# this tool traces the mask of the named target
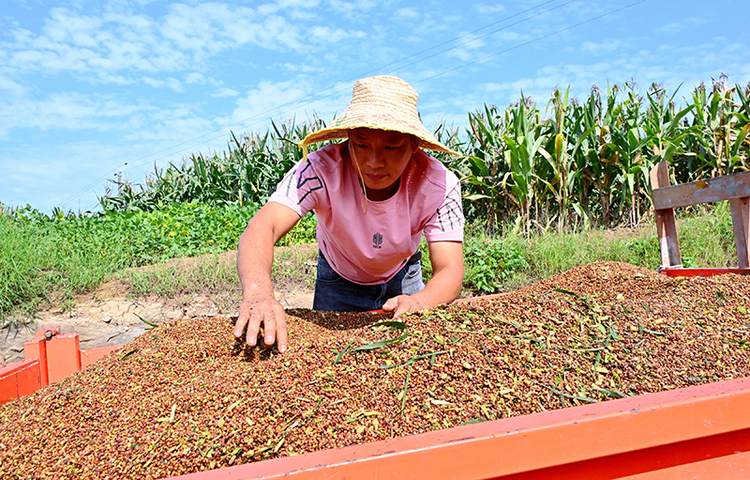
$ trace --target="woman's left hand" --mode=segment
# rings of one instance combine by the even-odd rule
[[[401,295],[388,299],[381,308],[386,312],[394,312],[394,318],[402,314],[414,312],[428,308],[428,306],[409,295]]]

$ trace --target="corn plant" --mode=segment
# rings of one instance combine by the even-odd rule
[[[649,172],[654,163],[642,155],[644,147],[651,141],[652,137],[646,134],[642,126],[643,118],[640,109],[643,100],[633,91],[632,86],[627,85],[629,98],[616,107],[616,128],[612,128],[607,148],[615,152],[618,157],[617,166],[618,170],[613,182],[619,197],[618,204],[621,210],[617,213],[620,218],[624,217],[626,209],[629,226],[635,226],[639,223],[641,214],[641,202],[643,195],[642,187],[645,180],[649,178]]]
[[[149,211],[165,208],[174,203],[194,202],[215,205],[237,204],[242,205],[262,203],[267,199],[288,169],[301,159],[301,152],[297,146],[297,139],[305,137],[309,129],[323,128],[323,122],[315,117],[309,123],[298,127],[294,120],[278,124],[272,121],[272,130],[262,135],[251,133],[238,138],[232,131],[227,151],[208,156],[195,153],[178,164],[171,163],[165,168],[154,167],[153,173],[146,178],[143,184],[135,184],[117,179],[111,179],[105,195],[98,200],[105,211],[112,210],[133,209]],[[117,188],[117,193],[113,194],[113,185]]]
[[[486,231],[494,233],[497,226],[502,224],[507,219],[502,216],[507,210],[508,193],[502,181],[502,175],[506,170],[505,159],[502,153],[505,147],[503,136],[505,129],[502,118],[498,114],[498,107],[485,105],[484,112],[469,113],[469,124],[473,133],[471,146],[467,149],[462,168],[462,183],[470,187],[469,192],[465,194],[464,200],[469,203],[465,206],[473,209],[467,214],[476,218],[482,218],[485,224]]]
[[[544,114],[522,93],[518,103],[504,107],[488,105],[468,114],[468,127],[461,131],[439,125],[434,133],[438,139],[462,155],[456,158],[439,152],[433,154],[459,175],[463,186],[465,214],[469,222],[490,234],[501,233],[509,225],[528,235],[555,225],[559,232],[591,226],[637,225],[651,210],[649,170],[657,162],[666,160],[671,164],[675,182],[680,183],[747,170],[750,152],[750,87],[728,87],[723,77],[709,89],[701,84],[678,106],[678,90],[669,95],[661,85],[653,83],[642,97],[633,83],[609,86],[603,91],[594,85],[586,99],[571,98],[569,90],[554,89]],[[296,144],[310,132],[325,125],[315,116],[305,122],[273,123],[266,133],[231,134],[228,150],[210,156],[196,154],[163,169],[155,168],[142,185],[114,179],[100,202],[105,211],[129,209],[150,211],[167,208],[170,204],[192,202],[217,205],[250,205],[264,202],[287,170],[302,156]]]
[[[537,174],[539,162],[543,157],[540,152],[547,137],[540,127],[538,110],[527,107],[527,100],[522,96],[521,101],[514,107],[508,110],[509,115],[507,117],[508,133],[503,136],[507,148],[503,153],[509,169],[504,176],[502,183],[510,192],[512,202],[520,208],[521,214],[519,224],[526,235],[530,233],[532,221],[532,208],[538,192],[537,187],[539,178]]]

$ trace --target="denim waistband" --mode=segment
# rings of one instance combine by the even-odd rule
[[[415,253],[410,256],[405,265],[406,266],[410,266],[420,262],[423,256],[421,251],[416,251]],[[319,256],[325,259],[323,253],[320,249],[319,252]]]

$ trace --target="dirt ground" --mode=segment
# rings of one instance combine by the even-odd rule
[[[149,329],[150,325],[183,318],[197,318],[236,315],[238,305],[227,306],[226,296],[220,299],[215,294],[194,294],[169,299],[156,296],[134,298],[129,285],[116,279],[102,285],[93,292],[75,297],[68,308],[56,306],[40,310],[32,317],[17,318],[18,328],[0,328],[0,366],[23,359],[23,344],[32,338],[37,331],[48,326],[60,326],[60,333],[78,333],[81,350],[128,343]],[[311,308],[313,297],[312,287],[288,283],[276,285],[276,297],[285,308]]]

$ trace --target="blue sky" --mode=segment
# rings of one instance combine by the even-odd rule
[[[271,121],[304,120],[314,113],[328,121],[348,104],[354,79],[377,74],[393,74],[410,82],[420,94],[419,108],[426,126],[433,130],[441,121],[463,129],[468,114],[486,104],[506,105],[517,101],[522,90],[544,107],[554,87],[571,88],[571,94],[585,99],[593,85],[600,87],[634,81],[643,94],[654,81],[688,97],[694,86],[726,74],[731,85],[750,83],[750,3],[746,0],[605,0],[593,1],[547,0],[483,2],[370,0],[280,0],[273,2],[227,2],[123,0],[2,0],[0,20],[0,203],[10,206],[30,205],[48,213],[55,206],[77,211],[94,209],[108,179],[122,170],[125,178],[140,183],[156,164],[178,163],[192,153],[209,153],[226,148],[230,132],[265,132]]]

